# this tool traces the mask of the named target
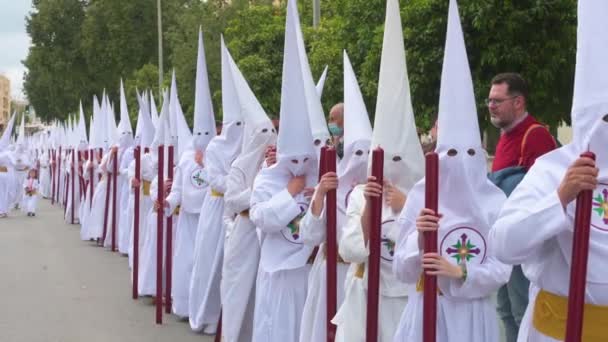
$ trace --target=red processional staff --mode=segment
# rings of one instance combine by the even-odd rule
[[[382,208],[382,194],[381,196],[370,199],[369,241],[368,243],[370,252],[368,260],[368,291],[367,306],[366,329],[366,342],[377,342],[378,338],[379,291],[380,263],[381,234]],[[372,151],[372,168],[371,172],[374,177],[377,184],[383,185],[383,175],[384,153],[382,148],[378,147]]]
[[[105,201],[104,214],[103,227],[103,231],[101,239],[101,246],[104,246],[107,233],[108,218],[109,214],[110,198],[112,178],[110,174],[109,175],[109,170],[106,169],[105,172],[107,178],[106,183],[106,192]],[[111,156],[110,159],[108,160],[111,160]]]
[[[57,184],[56,189],[56,200],[59,204],[60,206],[60,183],[61,165],[62,147],[60,146],[59,145],[58,154],[56,157],[56,162],[57,160],[56,167],[56,173],[57,175],[56,180]]]
[[[68,195],[70,188],[70,178],[74,175],[70,175],[68,172],[67,173],[68,169],[66,166],[66,170],[64,178],[64,197],[63,202],[64,214],[64,218],[67,210]],[[71,150],[67,150],[66,153],[66,162],[69,155]]]
[[[576,206],[571,265],[571,270],[568,303],[568,313],[567,318],[565,342],[578,342],[582,341],[582,333],[586,283],[590,233],[591,216],[592,208],[592,190],[581,191],[577,197]],[[591,152],[585,152],[581,156],[595,160],[595,154]]]
[[[75,182],[76,174],[75,155],[75,151],[76,150],[72,149],[72,160],[71,181],[71,224],[74,224],[75,206]]]
[[[166,219],[167,231],[166,252],[165,263],[166,271],[165,275],[166,277],[165,282],[166,286],[165,293],[165,299],[166,303],[165,308],[165,312],[170,315],[171,311],[171,298],[172,276],[172,242],[173,220],[172,212],[171,215]],[[167,176],[169,181],[173,181],[174,173],[174,146],[171,144],[168,148],[168,164]],[[164,196],[161,202],[161,207],[164,207]],[[170,188],[166,190],[170,193],[171,189]]]
[[[157,197],[158,208],[157,209],[157,254],[156,277],[156,324],[162,324],[162,303],[163,299],[162,282],[163,256],[163,239],[164,197],[164,145],[160,145],[158,148],[158,156]]]
[[[338,253],[337,232],[337,197],[336,190],[332,189],[326,195],[326,253],[327,291],[326,316],[327,342],[332,342],[335,340],[336,326],[331,321],[335,315],[337,310],[337,257]],[[336,172],[336,152],[335,148],[331,147],[326,149],[325,153],[325,172]]]
[[[135,175],[134,177],[136,181],[140,186],[134,188],[134,208],[133,241],[133,272],[132,299],[138,299],[138,277],[139,255],[139,235],[140,213],[140,205],[141,159],[141,146],[137,146],[134,151],[135,167]]]
[[[51,164],[51,168],[50,166],[51,172],[51,182],[52,186],[51,203],[53,205],[55,204],[55,200],[56,184],[55,180],[56,176],[56,153],[54,149],[52,152],[51,160],[50,158]]]
[[[119,163],[118,156],[118,152],[115,147],[112,151],[113,165],[112,170],[113,168],[112,175],[112,231],[111,248],[112,252],[116,252],[116,245],[117,223],[117,186],[118,164]]]
[[[430,275],[425,272],[423,276],[424,283],[423,290],[423,342],[436,342],[437,301],[437,277],[434,275]],[[438,212],[438,188],[439,162],[437,153],[431,152],[426,155],[425,195],[425,208],[432,210],[437,214]],[[424,233],[424,253],[437,253],[438,247],[438,238],[437,231]]]
[[[89,197],[89,209],[93,208],[92,207],[92,203],[94,192],[94,151],[92,148],[90,151],[89,157],[90,163],[89,176],[90,174],[89,187],[90,194]]]

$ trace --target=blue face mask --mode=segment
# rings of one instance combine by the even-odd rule
[[[328,126],[329,131],[332,136],[342,136],[343,132],[343,128],[340,128],[337,124],[333,123],[329,123]]]

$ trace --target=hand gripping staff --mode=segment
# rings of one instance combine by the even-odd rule
[[[565,342],[582,342],[582,333],[586,283],[587,273],[590,231],[593,190],[586,190],[580,192],[577,197],[576,203],[575,222],[573,241],[571,265],[571,270],[568,301],[568,310]],[[580,155],[595,160],[595,154],[591,152],[586,152]]]
[[[381,196],[370,199],[370,210],[369,239],[368,278],[367,314],[366,321],[366,342],[378,342],[378,324],[379,302],[380,253],[381,243],[382,198],[382,195]],[[384,153],[382,148],[378,147],[372,151],[372,174],[375,178],[376,183],[383,185],[383,175]]]
[[[327,342],[332,342],[335,340],[336,326],[330,322],[335,315],[337,310],[337,257],[338,253],[337,242],[337,200],[336,189],[329,191],[326,195],[326,247],[327,297],[326,309],[327,309],[326,321],[327,335]],[[334,147],[329,147],[324,151],[325,157],[325,172],[336,172],[336,151]]]
[[[437,277],[434,275],[430,275],[425,272],[423,276],[424,277],[423,298],[423,342],[436,342],[437,303]],[[437,152],[426,153],[425,198],[425,207],[432,210],[437,214],[438,210],[438,176],[439,164]],[[438,242],[437,231],[424,233],[424,253],[437,253],[438,247]]]

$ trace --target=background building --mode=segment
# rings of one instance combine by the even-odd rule
[[[11,108],[10,101],[11,103],[10,80],[3,75],[0,75],[0,127],[4,127],[8,121],[10,117],[10,112]]]

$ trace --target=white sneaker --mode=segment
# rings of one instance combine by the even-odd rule
[[[215,335],[217,331],[218,325],[216,324],[209,324],[207,325],[206,325],[203,331],[204,334],[211,335]]]

